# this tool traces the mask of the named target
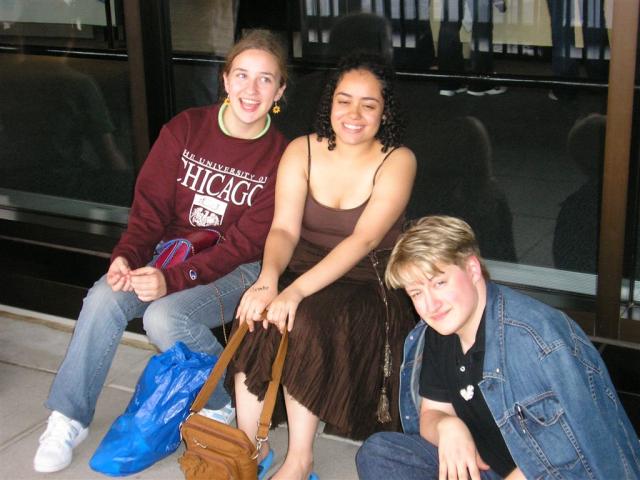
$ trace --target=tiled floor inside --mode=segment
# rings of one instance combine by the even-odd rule
[[[73,322],[63,319],[0,306],[0,479],[7,480],[29,479],[102,479],[107,477],[91,470],[88,461],[114,419],[124,411],[139,376],[153,352],[142,336],[127,333],[118,351],[96,410],[96,414],[88,439],[75,449],[73,465],[63,471],[53,474],[39,474],[32,469],[32,459],[49,413],[43,405],[54,375],[62,359],[69,341]],[[345,480],[358,479],[353,460],[359,444],[320,433],[316,439],[315,456],[315,469],[322,480]],[[144,471],[130,477],[137,479],[183,479],[177,460],[182,451],[181,446],[178,451]],[[287,427],[279,427],[271,432],[272,444],[277,456],[277,461],[282,459],[287,445]]]

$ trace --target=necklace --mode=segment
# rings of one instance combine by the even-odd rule
[[[223,103],[220,107],[218,115],[218,123],[220,128],[224,134],[228,136],[233,137],[233,135],[229,132],[224,123],[223,115],[229,105]],[[257,139],[265,135],[269,128],[271,123],[271,119],[269,114],[267,113],[265,125],[263,129],[255,136],[249,139],[252,140]]]

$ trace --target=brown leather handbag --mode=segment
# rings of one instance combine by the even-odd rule
[[[241,343],[248,329],[247,323],[243,323],[231,338],[209,377],[190,408],[191,413],[181,426],[181,436],[185,443],[186,451],[178,460],[186,480],[255,480],[257,476],[257,458],[262,444],[267,441],[271,418],[275,404],[277,390],[279,386],[288,343],[288,334],[286,330],[282,336],[278,351],[272,366],[271,378],[265,398],[256,436],[257,446],[255,446],[245,433],[241,430],[197,414],[204,406],[220,380],[224,371]]]

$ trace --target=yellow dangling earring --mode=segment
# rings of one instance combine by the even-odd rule
[[[274,100],[274,105],[271,110],[273,114],[277,115],[278,114],[281,112],[281,108],[279,105],[277,99],[275,102]]]
[[[226,96],[223,102],[223,105],[227,106],[231,103],[229,98],[230,97]]]

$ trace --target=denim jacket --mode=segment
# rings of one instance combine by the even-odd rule
[[[483,378],[478,385],[515,462],[528,479],[640,479],[640,442],[620,402],[600,355],[583,331],[565,314],[542,303],[503,286],[487,282],[485,357],[483,368]],[[419,381],[426,323],[420,321],[406,339],[400,381],[400,412],[404,431],[408,434],[419,434]]]

